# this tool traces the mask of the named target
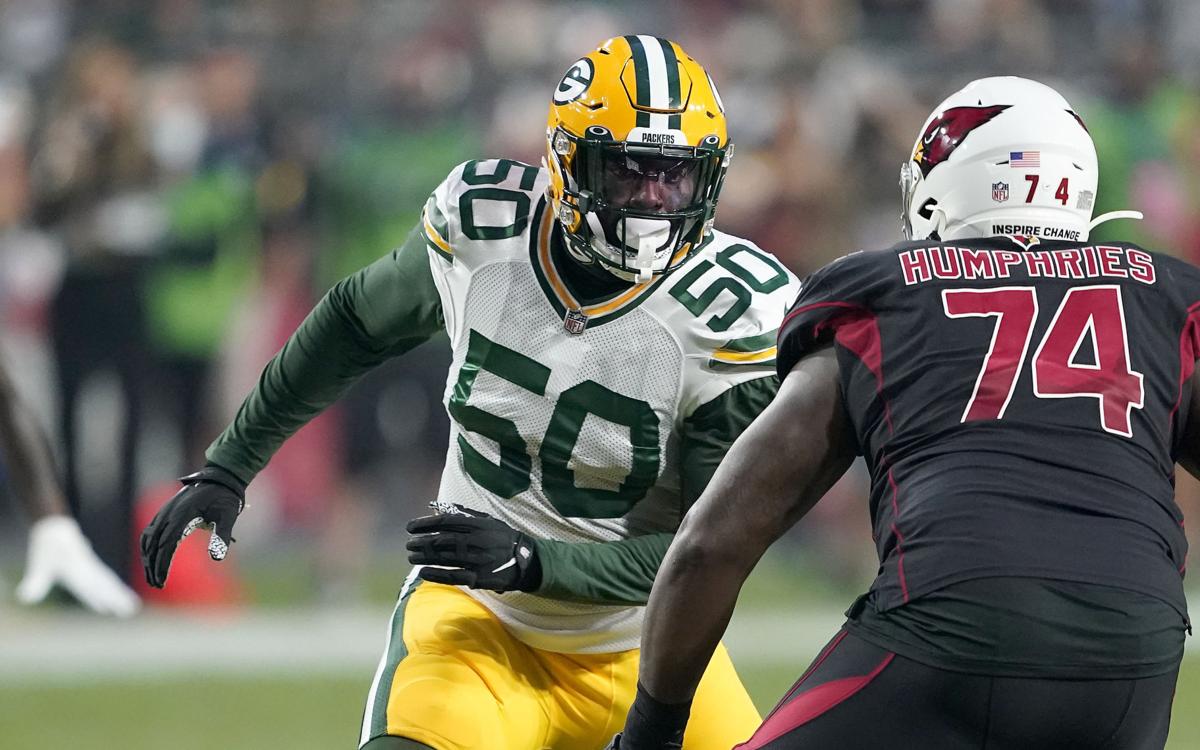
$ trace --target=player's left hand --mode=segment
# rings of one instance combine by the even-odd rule
[[[64,515],[49,515],[35,522],[30,531],[25,574],[16,591],[16,597],[22,604],[35,604],[43,600],[55,584],[60,585],[88,608],[100,614],[128,617],[137,613],[142,605],[139,597],[111,570],[96,555],[74,519]]]
[[[407,530],[412,536],[406,545],[409,563],[426,566],[420,570],[419,576],[427,581],[503,592],[512,590],[533,591],[541,584],[541,568],[533,538],[484,513],[453,505],[448,512],[416,518],[408,523]]]

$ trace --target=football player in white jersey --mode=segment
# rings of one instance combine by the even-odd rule
[[[452,434],[434,514],[410,522],[409,555],[415,564],[391,619],[390,637],[369,691],[359,744],[367,748],[593,750],[619,729],[637,690],[638,642],[644,605],[660,561],[685,511],[704,488],[727,448],[775,394],[775,334],[799,283],[777,260],[750,242],[713,229],[717,200],[732,151],[721,101],[706,70],[670,40],[635,35],[612,38],[570,66],[552,95],[543,167],[503,159],[467,162],[455,168],[427,202],[420,225],[400,248],[332,288],[270,364],[234,420],[208,451],[208,466],[191,476],[143,533],[141,549],[149,583],[163,586],[175,546],[190,530],[211,524],[210,553],[223,559],[246,486],[288,436],[334,400],[362,373],[445,330],[454,349],[444,397]],[[700,687],[684,749],[725,750],[749,736],[760,721],[724,650],[718,650]]]

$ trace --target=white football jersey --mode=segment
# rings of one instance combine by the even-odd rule
[[[460,164],[436,190],[424,209],[423,229],[453,351],[444,397],[451,424],[450,442],[438,498],[487,513],[534,537],[574,542],[603,542],[676,529],[682,518],[678,428],[691,413],[739,382],[774,375],[775,333],[800,284],[774,257],[747,241],[715,231],[678,270],[597,304],[582,304],[572,296],[549,251],[555,220],[544,196],[548,176],[543,169],[503,159]],[[560,652],[609,652],[637,647],[643,607],[574,603],[525,592],[468,591],[494,613],[523,643]]]

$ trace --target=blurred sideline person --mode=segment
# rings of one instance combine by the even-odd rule
[[[68,513],[62,491],[55,475],[48,442],[34,416],[20,399],[7,372],[0,367],[0,450],[9,480],[18,499],[31,521],[25,573],[16,591],[17,600],[24,604],[35,604],[44,600],[54,585],[60,585],[86,607],[101,614],[129,617],[140,611],[140,599],[97,556],[75,520]]]
[[[59,239],[67,250],[67,264],[48,311],[57,382],[63,466],[63,490],[70,509],[104,561],[124,578],[133,575],[133,505],[137,489],[137,446],[144,433],[144,395],[153,383],[144,301],[145,277],[149,255],[163,238],[157,190],[159,171],[142,118],[138,60],[125,46],[99,39],[80,44],[71,54],[62,87],[48,103],[45,127],[30,165],[36,222]],[[94,404],[87,396],[95,382],[113,378],[120,393],[119,418],[111,442],[104,446],[106,458],[116,469],[113,479],[85,470],[85,416]]]
[[[974,81],[942,103],[928,119],[901,174],[906,241],[889,250],[848,255],[808,277],[780,332],[778,366],[783,381],[777,399],[742,436],[680,529],[653,587],[644,627],[641,684],[618,747],[624,750],[677,747],[697,679],[732,610],[738,589],[767,546],[804,515],[860,453],[872,475],[870,505],[881,568],[869,592],[850,606],[845,625],[742,748],[996,748],[1162,748],[1189,621],[1181,582],[1187,544],[1173,495],[1175,463],[1200,476],[1200,388],[1192,375],[1200,348],[1200,271],[1182,261],[1123,242],[1088,244],[1089,229],[1126,211],[1092,217],[1098,169],[1092,140],[1081,119],[1055,90],[1018,77]]]
[[[445,329],[454,353],[444,392],[452,433],[435,514],[410,522],[409,559],[418,565],[401,590],[387,646],[368,695],[359,743],[368,748],[583,750],[599,747],[618,729],[635,693],[642,611],[660,561],[685,511],[701,492],[732,441],[771,400],[779,384],[774,375],[775,335],[799,282],[775,259],[749,242],[711,229],[718,196],[731,153],[722,103],[706,71],[675,43],[651,35],[612,38],[571,66],[552,94],[543,169],[504,159],[467,162],[455,168],[428,200],[419,225],[401,248],[340,283],[322,300],[270,364],[233,422],[208,450],[206,468],[190,476],[143,533],[142,548],[148,583],[163,587],[177,543],[193,529],[211,523],[210,554],[223,559],[248,484],[287,437],[342,394],[360,375]],[[723,750],[748,737],[760,720],[723,648],[716,647],[695,700],[707,708],[686,739],[688,750]]]

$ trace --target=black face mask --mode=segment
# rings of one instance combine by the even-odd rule
[[[602,156],[601,182],[599,193],[604,203],[615,209],[631,208],[640,210],[670,213],[687,210],[695,201],[701,163],[695,159],[675,159],[654,155],[640,155],[613,151]]]

